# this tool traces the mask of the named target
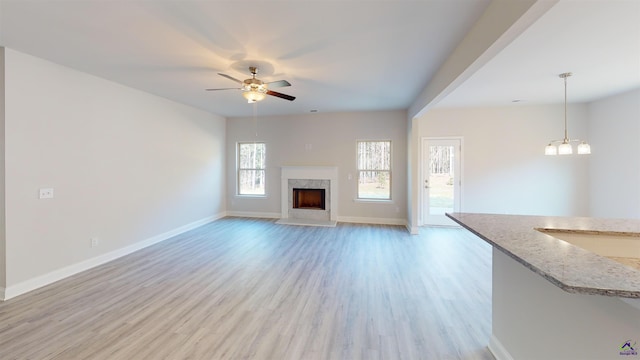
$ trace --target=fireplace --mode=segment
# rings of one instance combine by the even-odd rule
[[[327,166],[283,166],[281,180],[281,219],[277,222],[281,224],[298,225],[335,226],[337,221],[338,206],[337,167]]]
[[[287,217],[293,219],[304,219],[316,221],[329,221],[331,209],[333,204],[330,199],[331,192],[330,187],[330,180],[324,179],[288,179],[287,184]]]
[[[292,200],[292,208],[299,209],[325,210],[325,189],[294,188],[293,187]]]

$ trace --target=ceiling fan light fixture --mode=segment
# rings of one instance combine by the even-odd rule
[[[237,79],[232,76],[220,73],[217,74],[219,75],[239,84],[240,84],[240,88],[230,88],[206,89],[206,91],[225,90],[233,90],[237,89],[242,91],[242,96],[246,99],[249,104],[264,100],[269,95],[292,101],[297,97],[269,90],[269,84],[273,87],[280,87],[291,86],[291,84],[286,80],[271,81],[267,83],[259,79],[255,79],[258,72],[258,68],[250,65],[249,70],[251,73],[251,78],[243,81]]]
[[[266,83],[261,80],[256,78],[257,71],[257,67],[250,66],[249,69],[252,77],[243,81],[240,80],[226,74],[218,73],[219,75],[224,77],[239,84],[240,88],[221,88],[205,89],[206,91],[227,90],[231,90],[236,89],[241,90],[244,98],[247,99],[248,103],[253,103],[264,100],[267,95],[278,97],[290,101],[296,100],[294,96],[289,95],[269,90],[269,84],[273,87],[281,87],[292,86],[289,82],[285,80],[272,81],[268,83]]]
[[[263,83],[262,81],[255,78],[255,73],[253,73],[254,78],[245,80],[242,87],[243,92],[243,96],[248,100],[248,103],[252,103],[256,102],[261,101],[265,98],[268,91],[267,84]]]
[[[252,103],[256,102],[261,101],[266,97],[266,91],[263,92],[255,90],[250,90],[248,91],[244,91],[243,93],[243,97],[248,100],[248,103]]]

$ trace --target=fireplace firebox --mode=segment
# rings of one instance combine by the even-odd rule
[[[325,210],[325,189],[297,188],[293,188],[292,199],[292,207],[296,209]]]

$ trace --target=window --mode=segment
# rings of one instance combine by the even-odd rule
[[[358,199],[387,200],[391,200],[391,141],[357,141],[358,188],[357,195]]]
[[[237,187],[239,195],[254,195],[263,196],[266,194],[265,187],[265,157],[266,147],[264,143],[238,143],[237,162],[238,160],[238,185]]]

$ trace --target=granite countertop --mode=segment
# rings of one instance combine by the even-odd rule
[[[630,298],[640,298],[640,269],[594,253],[536,230],[537,229],[548,229],[565,232],[580,232],[595,234],[605,234],[610,233],[634,235],[640,234],[640,220],[618,219],[604,219],[577,217],[556,217],[486,214],[452,213],[447,216],[509,256],[562,289],[571,293],[600,295]]]

